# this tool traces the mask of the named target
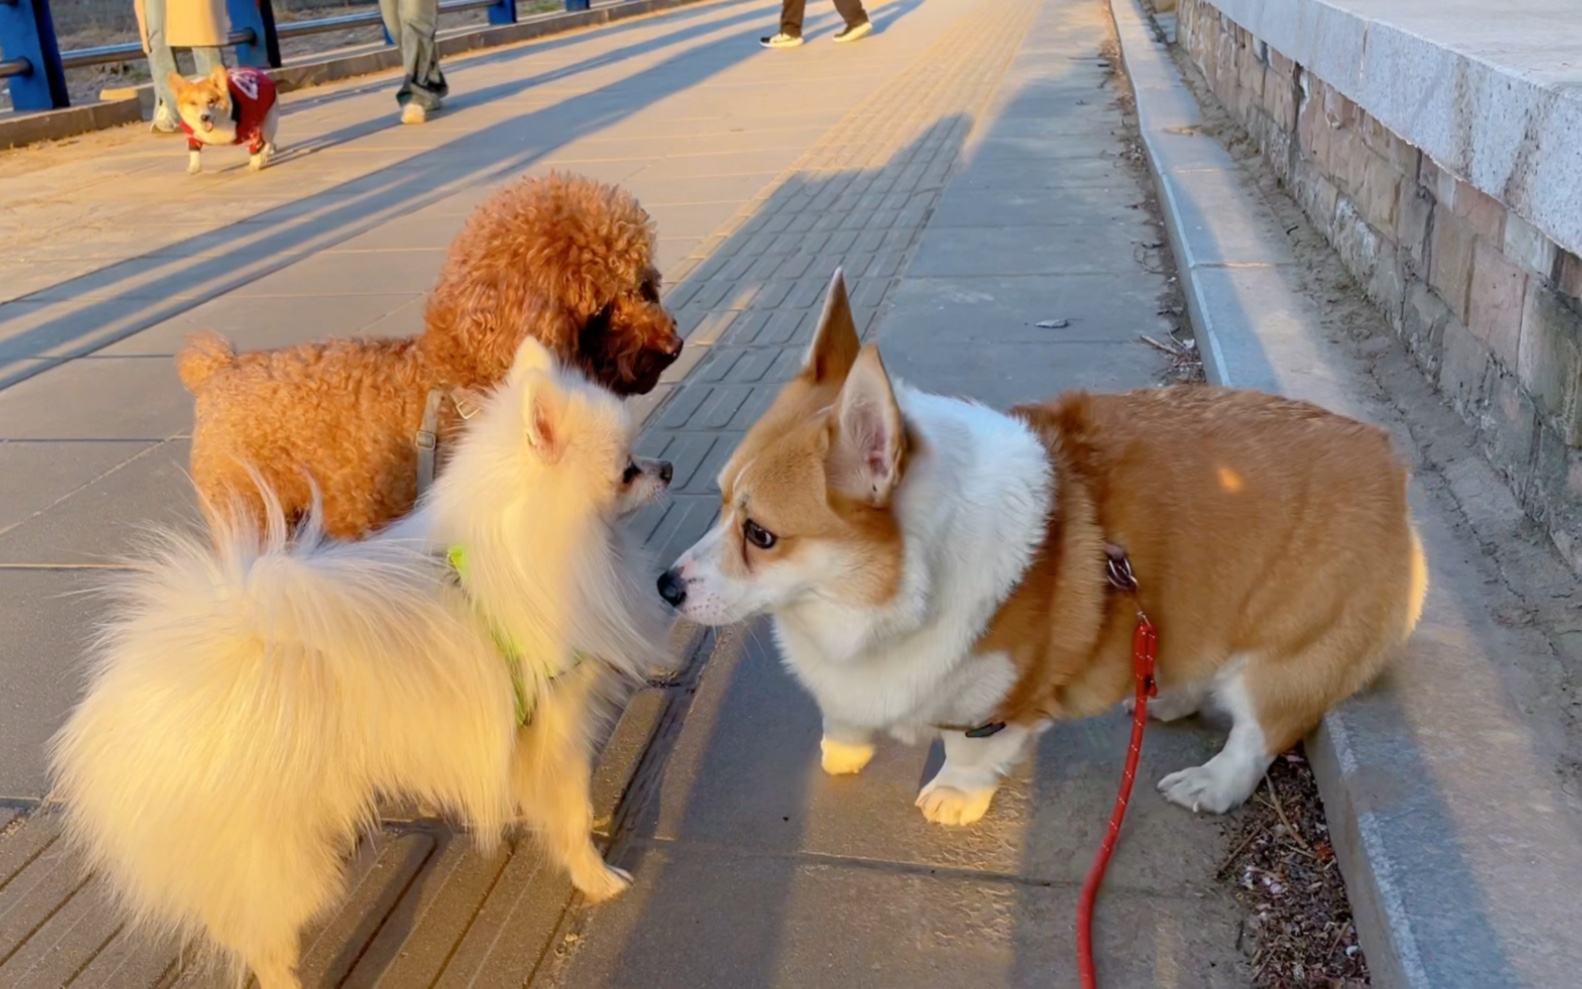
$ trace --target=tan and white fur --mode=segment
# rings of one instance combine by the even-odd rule
[[[232,102],[226,69],[222,66],[197,81],[190,81],[178,73],[171,73],[166,77],[176,101],[176,114],[190,129],[192,138],[205,146],[227,146],[239,144],[239,138],[232,114]],[[266,112],[261,128],[263,146],[256,152],[249,155],[249,170],[261,171],[276,153],[276,139],[281,104],[277,100]],[[189,150],[188,173],[194,175],[202,173],[201,151],[194,146]]]
[[[878,732],[911,742],[943,735],[945,763],[916,801],[928,820],[968,825],[986,813],[999,781],[1051,719],[1090,716],[1114,707],[1132,688],[1130,637],[1139,603],[1159,629],[1157,716],[1181,718],[1211,700],[1231,717],[1230,739],[1209,763],[1167,775],[1159,784],[1167,799],[1195,810],[1223,812],[1248,798],[1273,757],[1300,739],[1331,707],[1365,685],[1416,623],[1426,588],[1426,569],[1406,503],[1407,474],[1381,431],[1308,405],[1255,393],[1193,386],[1105,396],[1078,393],[1004,414],[969,401],[930,395],[890,380],[875,347],[860,346],[839,271],[803,368],[749,432],[719,476],[723,505],[718,523],[660,579],[660,594],[690,620],[718,626],[769,613],[785,664],[817,700],[823,716],[822,766],[830,774],[859,772],[873,756]],[[1106,543],[1126,549],[1142,588],[1137,603],[1106,588]],[[985,738],[968,738],[963,728],[998,721],[1007,727]]]
[[[67,833],[136,923],[204,941],[237,967],[250,967],[264,989],[296,989],[300,929],[333,906],[344,890],[344,856],[376,822],[376,799],[405,796],[442,809],[467,825],[486,849],[517,819],[539,832],[549,853],[590,901],[625,890],[631,877],[605,864],[591,840],[590,759],[599,701],[618,681],[666,664],[663,611],[639,578],[643,563],[618,521],[664,489],[670,466],[630,456],[633,423],[617,398],[553,362],[531,337],[494,396],[473,396],[482,408],[458,443],[451,466],[412,515],[366,541],[330,544],[309,533],[291,542],[277,510],[266,534],[239,528],[215,534],[162,533],[157,551],[112,585],[113,605],[93,650],[90,687],[51,747],[56,794],[65,804]],[[493,632],[516,645],[529,722],[518,726],[510,666]],[[454,580],[444,555],[455,544],[467,548],[467,580]]]

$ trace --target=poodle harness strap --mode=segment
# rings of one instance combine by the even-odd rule
[[[520,650],[488,615],[481,615],[489,625],[497,647],[505,660],[510,675],[517,722],[521,727],[531,724],[535,699],[529,697],[523,680],[522,665],[524,659]],[[469,568],[466,550],[463,546],[455,545],[447,550],[446,559],[459,585],[477,603],[469,588]],[[585,657],[580,651],[573,653],[572,663],[564,670],[558,671],[546,668],[544,678],[546,685],[563,673],[580,666]]]

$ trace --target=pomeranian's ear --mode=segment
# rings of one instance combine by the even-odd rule
[[[509,380],[514,383],[522,380],[531,372],[551,373],[555,366],[554,356],[539,340],[532,336],[526,336],[518,347],[510,371]]]
[[[209,73],[207,80],[210,84],[218,88],[223,92],[227,89],[229,80],[228,71],[223,65],[217,67]]]
[[[177,72],[171,72],[167,74],[167,81],[173,92],[178,98],[187,90],[191,88],[191,84],[186,77]]]
[[[551,374],[545,370],[531,369],[519,378],[524,428],[529,445],[546,463],[555,464],[564,453],[566,440],[567,397]]]

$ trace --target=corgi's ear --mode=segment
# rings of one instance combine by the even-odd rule
[[[171,72],[167,74],[167,82],[175,95],[179,98],[181,94],[190,88],[191,84],[184,76],[177,72]]]
[[[542,370],[533,369],[521,377],[523,425],[529,446],[545,463],[556,464],[564,452],[567,404],[567,397],[561,390],[552,375]]]
[[[229,80],[228,70],[222,65],[212,70],[207,77],[207,81],[212,85],[223,91],[227,89]]]
[[[903,475],[907,443],[904,422],[889,378],[876,346],[868,344],[857,356],[845,381],[835,412],[835,437],[830,456],[830,476],[838,490],[863,502],[876,506],[886,505]]]
[[[531,372],[539,372],[547,374],[553,371],[555,364],[554,355],[537,339],[530,335],[524,338],[518,347],[513,361],[509,377],[511,381],[518,381]]]
[[[814,338],[806,356],[802,373],[817,384],[836,384],[843,381],[852,368],[861,345],[858,337],[842,270],[837,268],[832,278]]]

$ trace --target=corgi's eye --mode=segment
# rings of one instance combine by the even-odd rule
[[[629,485],[641,474],[641,470],[634,462],[629,461],[623,472],[622,481],[622,485]]]
[[[771,549],[777,543],[777,537],[772,533],[762,527],[749,518],[744,523],[743,530],[746,540],[757,548],[765,550]]]

